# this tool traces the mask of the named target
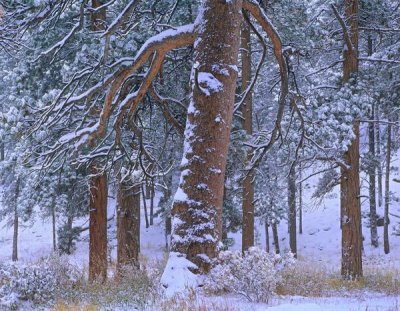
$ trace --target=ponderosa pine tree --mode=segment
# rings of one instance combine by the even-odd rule
[[[359,148],[360,133],[359,124],[359,120],[355,120],[353,126],[354,138],[344,155],[344,160],[347,167],[341,166],[341,197],[340,201],[342,232],[342,263],[341,274],[346,279],[354,279],[362,277],[362,244],[361,221],[360,189],[359,162],[360,155]],[[358,43],[359,39],[358,28],[358,0],[344,0],[345,14],[345,19],[341,18],[337,12],[335,7],[336,16],[341,24],[345,45],[343,53],[343,79],[344,83],[351,83],[350,79],[354,78],[358,71]]]
[[[95,162],[91,164],[90,189],[89,220],[89,281],[92,282],[98,279],[101,281],[105,281],[107,277],[107,213],[108,191],[107,173],[100,168],[100,164]],[[105,29],[106,9],[101,9],[100,11],[94,11],[91,15],[91,22],[90,26],[92,31],[100,31]],[[92,0],[92,8],[95,10],[99,8],[102,4],[102,2],[98,0]],[[94,147],[94,143],[92,143],[92,147]]]
[[[237,72],[237,63],[240,41],[240,32],[242,1],[234,1],[226,3],[214,0],[206,0],[203,4],[202,13],[198,18],[196,23],[197,39],[195,45],[194,64],[191,77],[192,95],[187,118],[185,134],[185,149],[183,155],[181,181],[174,200],[172,212],[173,221],[170,264],[174,265],[174,256],[185,255],[186,259],[193,264],[191,268],[196,267],[197,272],[207,272],[210,268],[211,260],[217,256],[218,250],[218,243],[221,239],[222,229],[222,205],[225,169],[234,104]]]
[[[234,103],[237,69],[237,62],[240,40],[241,8],[249,11],[263,27],[272,40],[284,85],[286,80],[286,69],[283,59],[280,39],[255,1],[239,1],[222,2],[215,0],[206,0],[195,25],[197,36],[191,82],[192,96],[189,107],[185,133],[185,148],[182,163],[181,181],[175,197],[172,211],[173,219],[171,254],[163,278],[164,285],[169,287],[174,280],[169,278],[172,273],[177,273],[176,264],[179,260],[187,263],[179,265],[182,273],[186,274],[189,270],[197,272],[207,272],[218,252],[218,246],[222,233],[221,212],[225,168]],[[283,101],[286,96],[283,88]],[[175,285],[177,288],[185,284]]]
[[[253,100],[252,91],[248,92],[248,89],[252,81],[252,62],[251,55],[252,51],[251,40],[251,34],[250,27],[247,21],[243,20],[241,28],[241,60],[242,64],[241,77],[241,88],[242,96],[246,96],[241,108],[242,116],[242,126],[248,138],[253,134],[253,108],[252,110]],[[243,217],[242,226],[242,251],[245,252],[250,247],[254,246],[254,177],[252,170],[245,171],[245,175],[243,179],[242,190],[242,213]],[[251,149],[247,151],[247,160],[245,165],[249,165],[253,156]]]

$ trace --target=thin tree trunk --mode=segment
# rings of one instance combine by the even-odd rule
[[[146,199],[150,199],[151,197],[151,183],[147,178],[146,182],[145,193],[145,197]]]
[[[166,244],[166,248],[168,251],[170,247],[169,239],[171,235],[172,227],[172,219],[170,215],[169,214],[166,218],[165,223],[165,236]]]
[[[20,179],[21,178],[17,177],[16,184],[15,193],[14,212],[13,233],[13,246],[12,257],[12,261],[17,261],[18,259],[18,240],[19,224],[18,205],[18,201],[20,189]]]
[[[296,214],[296,186],[295,169],[293,165],[289,173],[288,180],[288,201],[289,213],[288,217],[289,221],[289,241],[290,249],[296,259],[297,257],[297,243]]]
[[[4,161],[5,159],[5,149],[4,144],[2,141],[0,144],[0,161]]]
[[[265,222],[265,228],[266,244],[266,252],[270,253],[270,248],[269,233],[269,225],[267,219]]]
[[[387,127],[387,142],[386,161],[385,184],[385,196],[384,219],[384,251],[386,255],[390,252],[389,235],[388,229],[389,223],[389,216],[390,194],[390,190],[389,186],[390,178],[390,173],[391,151],[391,146],[392,142],[391,135],[391,124],[389,123]]]
[[[381,154],[381,145],[380,124],[380,119],[379,106],[380,105],[376,104],[375,113],[377,122],[376,123],[376,127],[375,131],[376,135],[376,155],[378,159],[377,174],[378,172],[378,206],[381,207],[383,202],[383,180]]]
[[[117,269],[118,273],[122,273],[125,266],[133,266],[139,268],[140,236],[140,185],[134,186],[129,182],[120,182],[118,191],[117,202]]]
[[[197,266],[193,271],[201,273],[206,272],[210,269],[212,260],[218,253],[218,245],[222,235],[222,210],[224,183],[224,179],[232,119],[236,86],[237,73],[236,69],[240,40],[240,30],[242,1],[204,0],[203,4],[202,17],[197,20],[201,21],[197,26],[198,34],[195,46],[193,67],[191,79],[192,93],[187,118],[185,134],[185,149],[183,154],[181,180],[173,204],[172,213],[174,220],[171,249],[174,255],[181,254]],[[173,262],[166,266],[173,268]]]
[[[299,167],[299,176],[300,180],[299,187],[299,209],[298,207],[299,213],[299,234],[302,234],[303,232],[303,195],[302,178],[302,166],[300,162]]]
[[[107,200],[108,196],[107,177],[104,173],[100,175],[95,175],[91,177],[90,186],[90,208],[89,231],[89,235],[90,239],[89,244],[89,282],[92,282],[96,280],[105,281],[107,277]],[[93,174],[97,174],[98,173],[96,169],[94,169]]]
[[[57,251],[56,234],[56,218],[55,207],[55,203],[54,201],[51,208],[52,222],[52,231],[53,247],[53,251]]]
[[[150,190],[150,224],[152,227],[154,220],[154,206],[155,188],[154,183],[155,182],[151,181]]]
[[[370,213],[370,222],[371,242],[371,246],[378,247],[377,221],[376,206],[376,185],[375,164],[372,165],[374,166],[369,168],[369,191]],[[369,133],[369,152],[372,159],[375,159],[375,130],[374,132],[375,127],[374,123],[369,123],[368,127]],[[374,110],[374,106],[373,104],[371,119],[374,120],[375,115]]]
[[[341,201],[342,245],[342,261],[341,274],[344,279],[356,279],[362,276],[362,243],[361,220],[360,193],[359,162],[360,155],[359,152],[359,143],[360,137],[359,122],[357,119],[353,125],[354,138],[344,155],[344,160],[347,166],[341,168]],[[356,74],[358,70],[358,0],[344,0],[346,22],[350,25],[349,30],[349,35],[351,43],[351,48],[344,49],[343,81],[348,82],[352,75]]]
[[[142,185],[141,187],[142,197],[144,212],[146,228],[149,228],[149,220],[148,213],[147,209],[146,196],[143,184]]]
[[[12,261],[17,261],[18,259],[18,233],[19,221],[18,216],[17,205],[15,205],[14,212],[13,232],[13,248],[12,257]]]
[[[69,234],[68,237],[67,253],[68,255],[71,254],[72,249],[73,237],[73,218],[74,218],[71,210],[72,208],[70,205],[68,206],[69,210],[67,220],[67,229]]]
[[[274,245],[276,254],[280,254],[279,239],[278,234],[277,225],[275,221],[273,221],[271,225],[272,229]]]
[[[167,208],[166,204],[169,200],[171,196],[172,180],[172,174],[169,174],[169,175],[166,180],[166,187],[163,191],[163,195],[160,199],[158,206],[163,208],[164,209],[165,239],[166,246],[166,250],[169,250],[170,242],[170,238],[171,234],[172,226],[171,216],[169,212],[169,205]]]
[[[242,204],[243,218],[242,241],[242,251],[244,252],[254,245],[254,188],[253,183],[254,175],[252,171],[246,173],[243,182],[243,193]],[[241,28],[241,48],[242,70],[242,75],[241,92],[244,93],[247,89],[251,82],[251,75],[252,71],[251,64],[251,35],[250,26],[244,21]],[[252,123],[252,95],[250,92],[244,102],[242,108],[242,115],[243,119],[242,126],[247,135],[251,136],[253,132]],[[250,162],[253,155],[250,149],[247,152],[247,163]]]

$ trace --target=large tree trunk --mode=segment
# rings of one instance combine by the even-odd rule
[[[100,175],[95,175],[91,177],[90,186],[90,208],[89,231],[89,235],[90,239],[89,244],[89,281],[91,282],[97,279],[104,281],[107,277],[107,200],[108,194],[107,181],[107,177],[104,173]],[[93,174],[97,174],[97,170],[94,170]]]
[[[289,207],[288,211],[289,213],[288,217],[289,223],[289,241],[290,249],[296,259],[297,257],[297,243],[296,236],[297,232],[296,227],[296,186],[295,169],[293,165],[289,173],[288,180],[288,203]]]
[[[242,0],[229,1],[211,0],[205,0],[203,4],[202,16],[198,18],[196,28],[198,35],[195,45],[194,63],[191,79],[192,93],[189,107],[185,133],[185,145],[182,163],[182,171],[179,186],[175,196],[172,210],[173,220],[171,252],[165,275],[174,271],[174,261],[177,256],[183,255],[198,268],[192,266],[190,270],[201,273],[209,270],[211,266],[211,260],[218,255],[218,247],[222,232],[222,206],[225,170],[233,112],[237,71],[237,60],[240,41],[240,32]]]
[[[389,216],[390,194],[390,190],[389,186],[390,178],[390,173],[391,151],[391,146],[392,142],[391,137],[391,128],[390,119],[387,128],[387,144],[386,149],[387,147],[386,156],[386,161],[385,184],[385,195],[384,218],[384,251],[386,255],[390,252],[389,235],[388,229],[389,223]]]
[[[133,266],[139,268],[140,235],[140,185],[133,186],[130,182],[121,182],[119,186],[117,200],[117,269],[119,273],[122,273],[125,266]]]
[[[342,222],[342,276],[346,279],[355,279],[362,276],[362,243],[361,220],[360,198],[359,165],[359,125],[357,122],[354,126],[354,131],[356,134],[356,138],[352,141],[351,145],[345,155],[345,160],[349,168],[342,168],[341,177],[341,194]]]
[[[370,214],[370,222],[371,242],[371,246],[378,247],[377,219],[376,204],[376,186],[375,163],[373,166],[369,168],[369,192]],[[372,159],[375,159],[375,126],[373,122],[368,124],[369,138],[369,153]],[[373,106],[371,118],[373,121],[375,114],[374,111],[374,104]]]
[[[341,213],[342,217],[341,221],[342,225],[342,260],[341,273],[344,279],[354,279],[362,277],[362,243],[361,220],[360,195],[359,162],[360,155],[359,152],[359,142],[360,138],[359,121],[355,120],[353,127],[355,137],[344,156],[344,160],[347,166],[346,168],[342,167],[341,172]],[[358,71],[358,0],[344,0],[346,20],[349,27],[349,38],[353,47],[344,50],[343,81],[346,82]]]
[[[91,172],[93,175],[90,180],[90,189],[89,218],[89,283],[97,279],[103,282],[107,277],[107,204],[108,192],[107,177],[105,173],[98,175],[99,173],[94,164]],[[92,13],[90,17],[91,19],[90,27],[92,31],[99,31],[105,29],[106,11],[107,10],[103,9]],[[103,0],[92,0],[92,8],[98,8],[103,4]]]
[[[250,247],[254,246],[254,190],[253,183],[254,175],[252,171],[246,173],[243,182],[243,196],[242,205],[243,217],[242,240],[242,252],[246,251]],[[251,37],[250,26],[244,21],[241,28],[241,48],[242,70],[241,92],[244,93],[250,85],[252,77],[251,74],[252,70],[251,65]],[[251,91],[243,103],[242,110],[242,115],[243,119],[242,126],[247,135],[251,136],[253,132],[252,123],[252,95]],[[253,155],[250,149],[247,152],[247,163],[250,162]]]

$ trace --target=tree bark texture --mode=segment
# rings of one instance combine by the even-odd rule
[[[361,220],[360,193],[359,164],[359,142],[360,138],[359,121],[356,120],[353,125],[353,131],[355,136],[344,156],[344,160],[346,164],[347,168],[341,167],[341,213],[342,235],[342,257],[341,274],[344,279],[354,279],[362,277],[362,243]],[[347,82],[352,76],[358,72],[358,0],[344,0],[345,8],[345,19],[347,23],[348,38],[351,42],[351,46],[344,49],[343,81]]]
[[[251,170],[246,172],[242,183],[243,191],[242,207],[243,217],[242,240],[242,251],[244,252],[254,245],[254,188],[253,183],[254,175]],[[251,83],[252,76],[251,59],[251,34],[250,27],[244,20],[241,29],[241,50],[242,72],[241,91],[243,95]],[[243,119],[242,123],[243,129],[247,135],[251,136],[253,132],[252,121],[252,95],[251,91],[248,95],[241,108],[242,115]],[[246,166],[250,162],[253,155],[250,149],[247,152],[247,161]]]
[[[117,198],[117,268],[118,272],[123,272],[123,268],[126,266],[133,266],[139,268],[140,236],[140,185],[133,186],[130,182],[122,181],[119,186]]]
[[[354,279],[362,277],[362,243],[361,220],[360,195],[359,166],[359,123],[354,123],[354,132],[358,134],[345,154],[344,158],[349,168],[344,170],[342,167],[341,178],[341,199],[342,217],[341,221],[342,225],[342,276],[346,279]]]
[[[92,176],[90,182],[90,208],[89,231],[89,281],[91,282],[97,280],[104,281],[107,277],[107,199],[108,195],[107,180],[107,176],[103,174]]]
[[[197,37],[194,47],[194,65],[192,69],[191,82],[192,91],[186,124],[183,160],[181,164],[182,170],[179,186],[175,196],[172,211],[173,218],[171,244],[171,251],[182,254],[197,266],[197,273],[207,272],[210,268],[211,260],[217,256],[219,243],[222,233],[222,206],[225,170],[228,150],[234,103],[237,73],[237,60],[240,42],[240,32],[242,1],[238,0],[229,1],[211,0],[204,0],[201,15],[196,24]]]

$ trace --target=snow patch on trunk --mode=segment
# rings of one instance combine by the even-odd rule
[[[219,92],[223,90],[223,85],[212,73],[204,72],[199,72],[198,75],[198,83],[201,90],[206,96],[210,96],[212,94]]]

